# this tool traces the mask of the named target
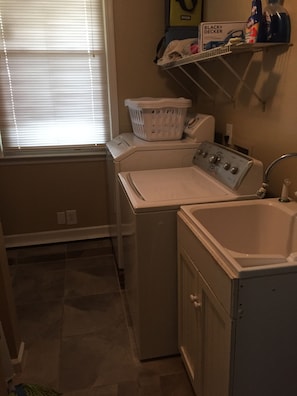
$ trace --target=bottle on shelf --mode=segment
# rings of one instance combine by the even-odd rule
[[[289,14],[282,4],[282,0],[268,0],[268,5],[264,8],[263,12],[264,34],[266,42],[281,42],[286,43],[290,42],[291,26]]]
[[[248,19],[247,21],[245,33],[245,42],[249,44],[253,44],[257,42],[258,40],[261,27],[262,15],[262,5],[261,0],[252,0],[251,10],[251,14]]]

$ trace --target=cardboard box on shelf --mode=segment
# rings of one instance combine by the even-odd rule
[[[199,52],[225,45],[229,42],[230,39],[239,38],[244,40],[245,34],[246,21],[224,21],[222,22],[203,22],[199,25],[198,32],[198,42]]]

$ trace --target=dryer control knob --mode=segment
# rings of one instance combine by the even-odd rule
[[[238,167],[232,167],[230,170],[230,171],[232,174],[236,174],[238,171]]]
[[[219,155],[211,155],[209,158],[209,162],[213,164],[220,162],[221,159]]]
[[[209,162],[211,163],[215,163],[216,161],[216,156],[215,155],[211,155],[209,158]]]
[[[223,167],[225,170],[229,170],[231,166],[232,165],[228,162],[225,162],[223,166]]]

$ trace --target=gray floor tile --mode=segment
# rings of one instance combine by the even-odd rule
[[[109,238],[105,238],[103,239],[98,239],[86,241],[79,241],[71,242],[67,244],[67,258],[84,257],[93,256],[97,256],[107,254],[111,254],[112,250],[111,243]]]
[[[162,375],[160,379],[160,383],[162,394],[162,395],[175,396],[194,396],[194,394],[193,389],[187,376],[185,372],[163,376]]]
[[[19,249],[10,251],[11,269],[19,322],[22,336],[25,342],[25,354],[22,373],[17,375],[16,382],[36,383],[62,391],[64,396],[194,396],[193,392],[181,360],[179,356],[140,362],[137,358],[135,343],[125,304],[124,295],[120,288],[117,272],[111,250],[110,239],[82,241],[58,245]]]
[[[140,391],[138,382],[134,381],[127,381],[119,384],[118,385],[118,396],[138,396]]]
[[[67,260],[66,264],[65,281],[65,297],[77,296],[81,296],[118,291],[119,288],[114,261],[112,256],[103,256],[99,257],[95,257],[80,259]]]
[[[68,337],[63,339],[61,350],[60,385],[61,390],[65,392],[94,388],[104,385],[110,385],[129,380],[135,381],[137,377],[137,371],[129,348],[123,338],[125,338],[125,330],[123,326],[111,328],[108,333],[104,332],[100,332],[93,334],[82,335],[78,337]]]
[[[60,244],[41,245],[29,247],[24,247],[16,249],[17,255],[17,264],[31,263],[57,260],[61,260],[65,258],[66,245],[62,243]]]
[[[45,386],[57,388],[59,379],[59,369],[60,347],[61,332],[63,312],[63,306],[61,302],[38,302],[40,303],[23,304],[17,306],[17,312],[20,329],[20,333],[24,342],[25,348],[22,371],[15,379],[15,383],[36,383]]]
[[[38,302],[36,303],[17,305],[17,312],[18,320],[23,341],[27,347],[39,340],[45,340],[60,339],[62,326],[63,314],[63,306],[61,302],[49,301],[51,302]]]
[[[22,372],[16,376],[14,380],[15,384],[22,383],[26,383],[37,384],[58,390],[59,380],[59,368],[60,346],[60,339],[39,339],[30,345],[30,348],[25,350]]]
[[[138,378],[138,391],[139,395],[156,396],[161,396],[160,380],[160,376],[156,375],[151,375],[153,376],[148,376],[144,377],[142,376]]]
[[[20,265],[16,266],[13,278],[13,286],[16,304],[28,303],[32,302],[53,300],[58,299],[62,299],[64,295],[64,279],[65,273],[63,261],[58,261],[56,262]]]
[[[18,249],[8,248],[7,247],[6,252],[8,263],[10,265],[16,265],[18,261]]]
[[[179,373],[184,371],[184,367],[182,362],[180,356],[174,356],[172,357],[167,357],[159,359],[154,359],[146,361],[140,362],[140,371],[141,375],[145,378],[146,376],[165,375],[170,374]]]
[[[107,333],[111,332],[112,334],[114,328],[121,327],[126,336],[127,333],[122,303],[120,293],[115,293],[99,294],[95,295],[72,298],[65,299],[63,329],[63,337],[91,333],[99,331]]]

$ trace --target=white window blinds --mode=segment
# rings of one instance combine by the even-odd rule
[[[46,149],[83,149],[102,144],[110,139],[110,96],[108,80],[104,11],[104,0],[0,0],[1,51],[0,68],[0,126],[3,149],[5,155],[20,153],[39,153]]]

